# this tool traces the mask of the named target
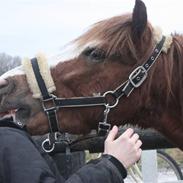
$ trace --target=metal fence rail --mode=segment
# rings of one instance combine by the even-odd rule
[[[138,133],[143,144],[142,143],[142,148],[143,150],[147,150],[163,148],[172,148],[176,146],[174,145],[167,140],[164,136],[157,132],[151,129],[144,130],[136,129],[134,130]],[[87,150],[91,153],[94,153],[103,152],[104,148],[104,145],[105,137],[94,136],[92,137],[90,136],[86,138],[82,138],[71,143],[69,147],[72,152],[75,151],[80,151]],[[64,152],[65,152],[65,146],[60,140],[60,142],[56,144],[55,153]],[[122,130],[121,128],[118,135],[122,134],[125,131],[124,127]]]

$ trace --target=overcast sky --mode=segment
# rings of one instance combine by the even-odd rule
[[[63,45],[75,38],[87,29],[92,24],[102,19],[113,16],[132,11],[134,4],[134,0],[0,0],[0,52],[5,52],[13,56],[17,55],[22,57],[26,56],[33,57],[37,52],[42,51],[50,55],[59,53]],[[183,15],[183,0],[144,0],[147,7],[148,15],[149,20],[155,25],[159,25],[164,31],[167,34],[171,32],[183,32],[183,23],[182,19]]]

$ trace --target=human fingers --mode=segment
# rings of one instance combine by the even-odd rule
[[[136,143],[139,138],[139,135],[136,133],[134,133],[131,138],[132,141]]]
[[[142,141],[141,140],[137,140],[136,144],[135,145],[138,150],[141,146],[142,144]]]
[[[140,147],[137,153],[137,158],[140,159],[142,153],[142,149]]]
[[[139,148],[136,153],[136,160],[137,162],[140,158],[142,153],[142,149],[140,148]]]
[[[112,129],[112,131],[111,129],[106,139],[106,141],[114,141],[115,138],[118,132],[118,127],[114,125]]]
[[[129,138],[133,135],[134,131],[132,128],[128,128],[117,140],[128,139]]]

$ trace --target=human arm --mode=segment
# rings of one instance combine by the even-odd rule
[[[123,182],[124,177],[125,178],[127,174],[126,169],[127,168],[134,164],[139,159],[141,155],[141,151],[142,151],[140,147],[142,143],[139,139],[139,138],[138,134],[134,133],[133,129],[127,129],[122,135],[117,138],[116,138],[118,131],[118,127],[114,126],[112,130],[109,133],[106,140],[105,141],[104,153],[102,157],[96,160],[92,161],[87,165],[86,165],[81,169],[74,175],[70,177],[69,182],[70,183],[75,183],[75,180],[79,180],[83,182],[97,182],[95,183],[102,182],[109,183],[116,182],[114,183]]]
[[[18,183],[22,182],[29,183],[38,183],[42,182],[47,183],[54,183],[58,182],[60,183],[64,182],[63,177],[59,176],[56,168],[53,161],[47,156],[43,157],[36,145],[31,138],[25,131],[18,129],[10,127],[0,127],[0,179],[0,183]]]
[[[113,156],[120,161],[122,165],[126,168],[128,168],[132,165],[137,161],[139,160],[142,152],[141,148],[140,148],[142,144],[141,140],[139,140],[139,135],[136,133],[134,133],[134,130],[130,128],[128,129],[121,135],[117,138],[116,138],[118,131],[118,127],[116,126],[115,125],[108,135],[107,139],[105,141],[105,145],[104,154],[109,154]]]
[[[53,161],[45,157],[49,157],[48,155],[44,157],[41,155],[40,152],[31,139],[29,135],[25,132],[21,130],[12,128],[0,128],[0,182],[5,183],[20,183],[18,182],[35,183],[41,182],[48,183],[57,183],[55,182],[63,183],[64,181],[62,177],[58,175],[58,171],[54,165]],[[125,169],[121,163],[121,155],[127,157],[122,147],[128,145],[130,137],[126,137],[126,140],[121,142],[121,140],[117,141],[114,140],[115,136],[118,133],[115,126],[109,134],[107,139],[105,143],[105,155],[99,159],[89,163],[84,166],[68,179],[65,183],[77,183],[94,182],[96,183],[101,182],[110,183],[114,182],[119,183],[123,182],[123,177],[125,177]],[[122,158],[122,162],[126,163],[126,165],[130,165],[126,159]],[[114,154],[113,152],[114,147],[116,153],[118,148],[119,146],[119,153]],[[131,156],[136,158],[135,152],[134,154],[132,150]],[[128,155],[129,150],[125,151]],[[133,146],[133,142],[131,145]],[[52,167],[49,165],[53,165]]]

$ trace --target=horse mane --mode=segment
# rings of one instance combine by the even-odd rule
[[[77,49],[81,50],[86,47],[91,45],[92,46],[97,46],[97,48],[104,49],[107,56],[109,57],[116,54],[122,56],[126,54],[125,51],[128,52],[129,49],[131,53],[131,57],[135,59],[136,60],[138,60],[139,55],[136,51],[135,45],[134,45],[133,41],[131,28],[132,16],[131,14],[126,14],[124,15],[118,16],[103,20],[95,24],[85,33],[81,36],[75,40],[73,42],[77,45]],[[143,38],[146,39],[142,41],[153,41],[148,39],[152,37],[153,36],[147,36]],[[152,34],[152,30],[149,30],[153,28],[149,26],[148,32],[148,34]],[[147,49],[146,52],[148,52]]]
[[[170,95],[176,97],[177,97],[177,101],[179,101],[178,107],[181,109],[180,113],[183,118],[183,36],[175,33],[173,36],[173,42],[168,55],[163,57],[165,57],[164,59],[166,63],[165,66],[168,67],[164,69],[167,73],[166,77],[170,76],[167,79],[167,83],[169,90],[169,97]],[[168,96],[167,98],[169,99]]]
[[[116,54],[120,56],[123,64],[125,63],[129,64],[133,64],[134,68],[144,63],[148,58],[151,54],[153,49],[157,43],[155,40],[153,32],[154,29],[150,23],[148,23],[141,39],[138,43],[134,44],[131,28],[132,17],[131,13],[119,16],[113,17],[99,22],[95,24],[85,33],[78,38],[72,42],[77,45],[77,50],[82,50],[88,46],[94,46],[101,49],[105,50],[107,56],[109,57]],[[166,98],[162,97],[164,101],[162,103],[167,106],[170,105],[169,101],[173,100],[175,105],[180,109],[179,114],[183,116],[183,65],[182,61],[183,55],[183,36],[176,34],[172,35],[173,41],[170,48],[168,49],[167,53],[162,52],[157,61],[150,71],[148,77],[148,81],[146,86],[142,87],[141,92],[147,104],[151,99],[150,94],[153,89],[153,85],[156,85],[156,90],[158,87],[160,93]],[[132,58],[133,59],[133,63],[131,63]],[[179,103],[176,102],[179,101]]]

